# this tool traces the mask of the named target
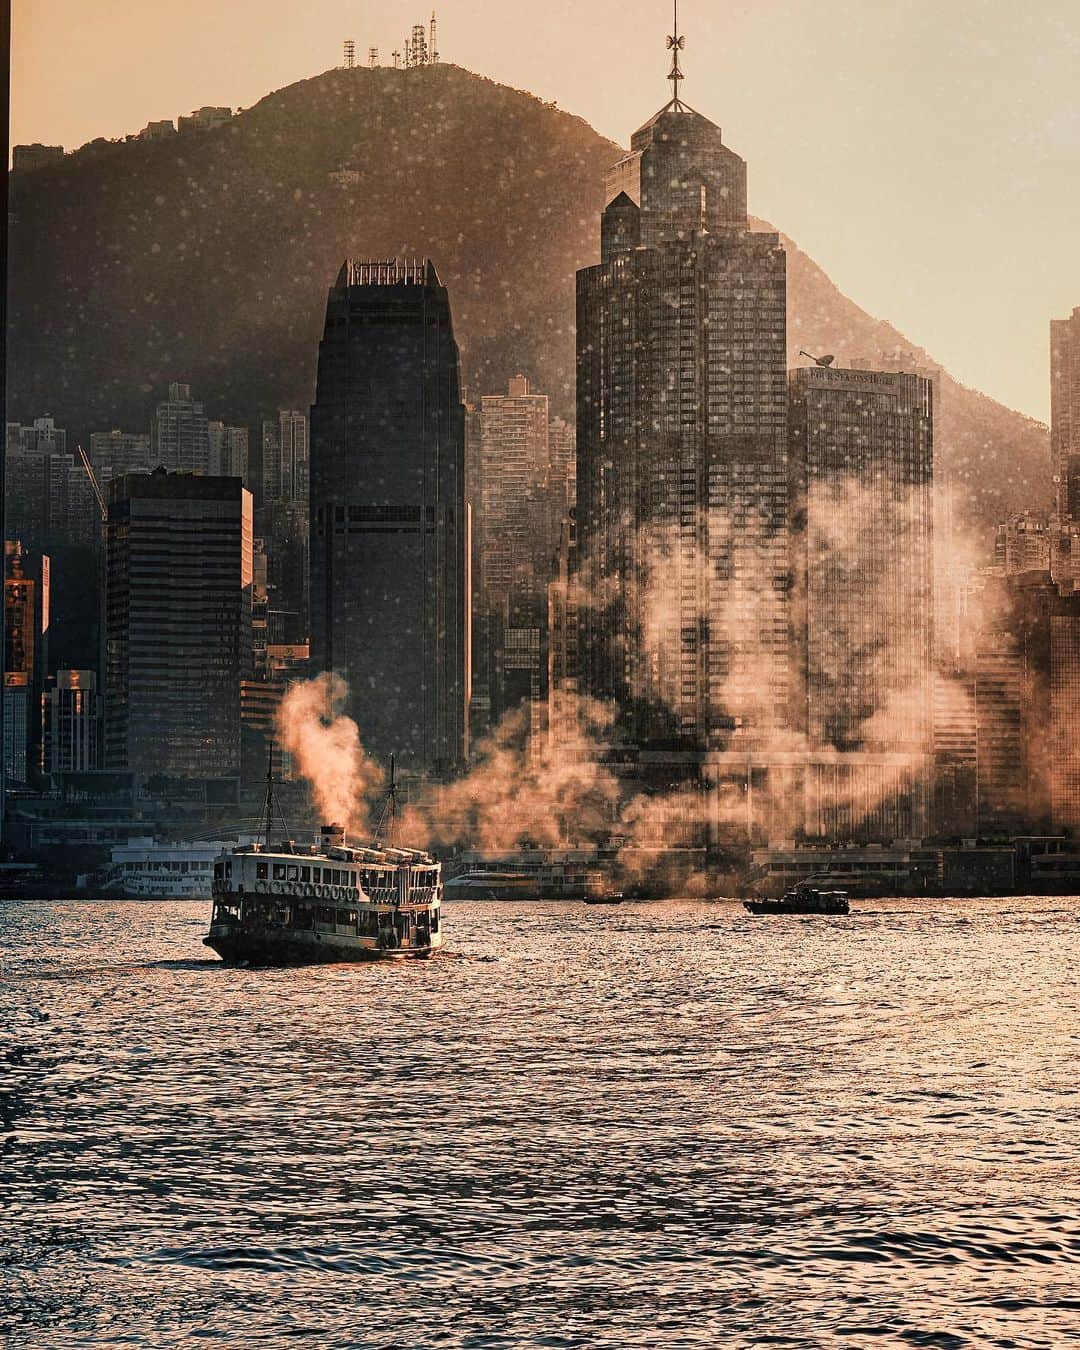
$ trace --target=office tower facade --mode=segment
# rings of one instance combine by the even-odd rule
[[[789,700],[786,439],[786,260],[777,235],[747,229],[745,162],[725,145],[719,128],[675,98],[633,135],[631,153],[612,171],[601,229],[601,264],[577,273],[577,543],[581,593],[590,598],[581,615],[581,679],[585,692],[615,704],[635,742],[672,738],[717,750],[766,739],[787,717]]]
[[[264,505],[277,502],[307,504],[309,492],[309,462],[308,419],[304,413],[292,410],[281,410],[277,420],[264,420],[262,427],[262,500]]]
[[[1080,307],[1074,309],[1070,317],[1050,322],[1051,412],[1051,452],[1054,483],[1054,514],[1052,548],[1052,569],[1057,580],[1080,580]]]
[[[510,379],[506,393],[481,397],[476,424],[478,434],[476,512],[474,520],[478,574],[478,601],[473,618],[473,689],[491,724],[522,703],[530,704],[530,731],[537,733],[546,719],[546,621],[548,580],[558,538],[549,436],[549,397],[532,390],[526,377],[518,375]]]
[[[222,421],[209,421],[207,425],[208,431],[208,471],[211,476],[240,477],[247,486],[249,475],[249,433],[247,427],[226,426]]]
[[[310,628],[309,607],[309,482],[310,466],[308,420],[306,414],[293,410],[281,410],[276,420],[266,419],[262,425],[262,501],[260,515],[260,529],[266,541],[268,573],[269,606],[289,643],[307,642]]]
[[[346,262],[329,294],[310,424],[310,549],[312,664],[318,670],[339,672],[350,688],[349,708],[367,750],[385,762],[394,751],[404,769],[440,773],[460,764],[466,750],[466,698],[469,643],[467,593],[468,522],[464,491],[464,413],[449,298],[430,261],[351,261]]]
[[[4,548],[3,602],[4,606],[3,723],[3,773],[6,785],[24,786],[41,766],[41,701],[44,673],[48,666],[48,639],[50,624],[50,560],[48,556],[30,552],[18,541],[7,541]]]
[[[794,573],[803,613],[797,626],[806,635],[802,660],[806,727],[811,747],[871,748],[925,755],[930,745],[933,656],[933,416],[931,383],[920,376],[812,366],[791,372],[789,411]]]
[[[934,600],[933,398],[930,380],[916,375],[814,365],[790,372],[788,409],[793,603],[799,727],[807,732],[807,787],[812,833],[837,838],[921,837],[929,832],[933,742]]]
[[[169,385],[168,398],[157,405],[151,432],[151,454],[154,467],[160,467],[170,472],[207,474],[209,470],[209,425],[202,403],[193,399],[190,386],[184,383],[175,382]]]
[[[563,522],[548,592],[548,735],[551,746],[557,748],[566,747],[578,740],[580,729],[579,706],[580,682],[579,673],[580,649],[576,523],[576,511],[572,508]]]
[[[202,780],[209,793],[231,794],[240,775],[240,683],[250,675],[253,550],[252,498],[238,479],[154,471],[151,475],[125,475],[111,484],[106,537],[105,670],[105,766],[173,779]]]
[[[152,469],[150,437],[148,433],[133,433],[114,429],[107,432],[94,432],[90,438],[90,458],[102,489],[115,478],[127,473],[149,473]]]
[[[1023,692],[1023,734],[1028,774],[1028,817],[1033,826],[1073,832],[1080,830],[1080,718],[1080,593],[1069,582],[1058,584],[1045,572],[1026,572],[1009,580],[1009,628],[1022,658]]]
[[[97,683],[97,674],[94,670],[61,669],[46,689],[43,698],[43,763],[46,773],[81,772],[99,769],[101,703]]]

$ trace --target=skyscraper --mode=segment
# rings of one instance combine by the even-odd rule
[[[478,699],[492,722],[523,702],[531,703],[531,730],[538,732],[546,714],[547,663],[546,658],[547,589],[566,504],[565,436],[560,442],[562,483],[553,483],[548,396],[532,390],[526,376],[511,377],[506,393],[482,396],[478,416],[479,452],[474,461],[478,482],[475,526],[479,597],[473,619],[473,686]]]
[[[158,404],[151,430],[152,461],[155,467],[162,467],[171,472],[196,473],[207,473],[209,469],[209,437],[208,422],[202,403],[193,400],[189,384],[175,382],[169,385],[168,399]]]
[[[1051,448],[1055,481],[1055,502],[1058,515],[1072,519],[1080,519],[1080,307],[1076,307],[1069,318],[1050,321],[1051,382]]]
[[[269,419],[263,421],[262,499],[264,504],[282,501],[307,505],[309,485],[308,419],[304,413],[292,410],[281,410],[276,421]]]
[[[292,410],[280,410],[277,420],[265,419],[262,426],[262,494],[258,528],[266,539],[269,595],[269,607],[287,632],[289,642],[307,641],[309,633],[309,466],[308,419],[304,413]]]
[[[807,791],[809,832],[844,838],[919,837],[928,833],[933,740],[934,604],[933,531],[933,409],[931,381],[917,375],[815,365],[790,372],[789,385],[789,446],[795,671],[799,727],[808,736]]]
[[[671,75],[675,96],[631,138],[631,153],[612,170],[601,230],[601,263],[578,273],[577,292],[577,542],[581,587],[590,604],[581,612],[582,686],[587,693],[615,702],[634,741],[671,738],[718,749],[761,741],[786,719],[789,704],[786,503],[786,260],[777,235],[747,229],[745,162],[724,144],[720,128],[680,101],[678,47]]]
[[[464,412],[448,294],[430,261],[346,261],[330,290],[310,422],[312,662],[316,669],[337,671],[350,685],[349,707],[368,751],[385,760],[395,751],[402,766],[419,772],[449,770],[465,754],[468,641],[467,574],[468,523],[464,492]]]
[[[90,771],[99,768],[99,736],[101,716],[101,702],[97,688],[97,673],[92,670],[60,669],[43,695],[43,767],[49,773]]]
[[[805,724],[811,748],[866,749],[925,755],[930,745],[933,654],[933,419],[931,382],[919,376],[811,365],[791,372],[789,418],[793,518],[792,545],[803,649]]]
[[[3,603],[4,607],[3,720],[2,737],[3,759],[2,772],[7,783],[24,785],[40,767],[41,727],[41,697],[45,672],[48,665],[48,639],[50,624],[50,560],[48,556],[30,554],[18,541],[8,541],[4,547]]]
[[[239,479],[168,473],[159,469],[148,475],[126,475],[111,483],[106,531],[105,766],[176,779],[202,780],[210,793],[230,795],[239,779],[241,756],[240,713],[241,681],[249,676],[251,663],[252,549],[252,498]]]

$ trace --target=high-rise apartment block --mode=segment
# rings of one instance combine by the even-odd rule
[[[746,212],[746,164],[723,143],[720,128],[675,98],[633,135],[631,152],[613,171],[602,221],[600,265],[578,272],[577,544],[581,590],[590,600],[581,617],[581,679],[585,691],[618,706],[631,737],[639,743],[674,735],[693,744],[719,748],[761,740],[785,722],[790,712],[786,452],[786,268],[778,234],[749,231]]]
[[[6,429],[6,458],[5,491],[8,536],[20,539],[29,549],[54,549],[69,545],[95,547],[99,536],[100,517],[89,480],[79,459],[68,451],[66,430],[56,426],[52,416],[43,416],[27,426],[9,422]]]
[[[150,437],[148,433],[133,433],[114,429],[107,432],[92,433],[90,440],[90,458],[97,478],[103,489],[107,483],[126,473],[148,473],[156,466],[152,463]]]
[[[1030,510],[1011,514],[996,527],[994,543],[994,564],[1010,576],[1033,570],[1044,571],[1050,569],[1051,542],[1052,533],[1050,523],[1045,515]]]
[[[140,775],[203,781],[209,794],[228,797],[239,779],[241,751],[240,716],[241,681],[250,676],[253,536],[252,499],[239,479],[154,471],[151,475],[125,475],[111,484],[106,533],[105,687],[106,699],[105,766],[131,770]]]
[[[429,261],[346,261],[329,295],[310,425],[312,662],[315,669],[340,673],[350,688],[349,707],[367,751],[386,761],[394,751],[403,767],[418,772],[443,772],[460,763],[465,755],[468,642],[467,567],[469,529],[464,494],[464,412],[448,294]]]
[[[249,433],[247,427],[227,426],[222,421],[209,421],[207,425],[208,435],[208,472],[213,476],[241,478],[247,484],[249,473]]]
[[[207,474],[210,466],[210,450],[208,421],[202,403],[193,399],[189,385],[175,382],[169,385],[168,399],[158,404],[151,430],[151,450],[154,467],[161,467],[170,472]]]

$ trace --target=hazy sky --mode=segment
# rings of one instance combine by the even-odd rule
[[[875,316],[889,319],[965,382],[1044,420],[1048,414],[1048,321],[1080,306],[1080,0],[681,0],[686,40],[684,98],[723,127],[726,141],[749,161],[751,209],[786,231],[826,269],[845,292]],[[78,145],[95,136],[119,136],[206,103],[248,106],[269,91],[340,63],[342,38],[354,37],[359,57],[376,44],[386,64],[411,23],[430,16],[419,0],[307,0],[184,0],[14,0],[12,140]],[[442,58],[559,103],[620,143],[665,100],[670,5],[656,0],[447,0],[438,6]]]

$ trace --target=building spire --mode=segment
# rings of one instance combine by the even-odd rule
[[[667,37],[667,49],[672,52],[672,63],[668,78],[671,83],[673,92],[672,105],[678,109],[682,106],[679,97],[679,83],[684,77],[680,65],[679,54],[685,47],[685,38],[679,33],[678,16],[678,0],[673,0],[673,33]]]

